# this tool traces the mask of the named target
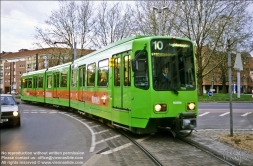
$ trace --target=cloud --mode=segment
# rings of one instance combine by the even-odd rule
[[[36,47],[32,45],[34,39],[35,27],[37,26],[42,27],[47,25],[43,22],[51,15],[51,11],[58,10],[59,6],[58,1],[1,1],[1,51],[10,52],[16,52],[22,48],[32,49],[36,49]]]

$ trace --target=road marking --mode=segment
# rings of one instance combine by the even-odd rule
[[[56,113],[58,112],[49,112],[51,114]]]
[[[21,112],[24,113],[31,113],[29,112]]]
[[[231,112],[227,112],[225,113],[224,113],[218,116],[224,116],[230,113]]]
[[[37,112],[30,112],[33,113],[39,113]]]
[[[90,152],[93,152],[95,148],[96,145],[95,140],[96,139],[95,134],[91,127],[84,122],[83,122],[80,120],[74,117],[72,117],[72,116],[65,113],[59,112],[62,114],[70,117],[78,121],[86,126],[90,131],[92,136],[91,143]]]
[[[96,144],[99,144],[106,141],[116,138],[122,135],[116,135],[116,136],[105,139],[104,139],[100,141],[96,142]]]
[[[127,143],[127,144],[122,145],[118,147],[111,150],[106,151],[100,154],[108,154],[118,151],[134,144],[130,143]]]
[[[127,147],[133,145],[133,143],[128,143],[126,144],[125,144],[111,150],[106,151],[101,153],[102,154],[108,154],[118,151]],[[137,142],[141,142],[149,138],[149,137],[150,136],[146,137],[136,140]]]
[[[107,130],[99,131],[101,132],[97,132],[94,134],[99,134],[109,131],[108,128]]]
[[[99,127],[101,125],[93,125],[95,126],[91,126],[91,128]]]
[[[204,113],[197,116],[203,116],[210,113],[211,112],[206,112]]]
[[[240,116],[246,116],[252,113],[253,112],[248,112],[242,115]]]
[[[46,112],[38,112],[41,113],[48,113]]]

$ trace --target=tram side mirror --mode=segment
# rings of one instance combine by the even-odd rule
[[[145,71],[146,69],[146,60],[142,59],[136,60],[138,59],[133,59],[132,62],[132,68],[133,72],[140,71]]]
[[[132,63],[132,71],[134,72],[138,71],[138,60],[137,59],[133,59],[131,65]]]

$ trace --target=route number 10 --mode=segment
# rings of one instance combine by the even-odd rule
[[[154,48],[154,50],[162,50],[163,48],[163,42],[161,41],[155,41],[153,42]]]

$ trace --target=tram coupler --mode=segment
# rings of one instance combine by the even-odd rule
[[[193,112],[187,112],[183,113],[178,114],[177,118],[176,116],[176,125],[177,131],[184,130],[194,130],[195,127],[196,129],[196,114]]]

